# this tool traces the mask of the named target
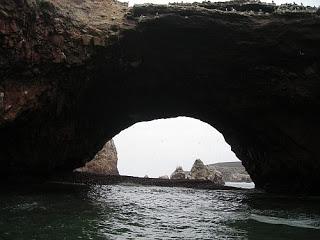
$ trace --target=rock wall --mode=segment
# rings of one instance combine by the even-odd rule
[[[89,0],[46,0],[42,1],[22,0],[2,0],[0,4],[0,143],[0,177],[29,174],[34,176],[70,171],[90,161],[106,142],[122,130],[140,121],[179,116],[193,117],[208,123],[221,132],[245,167],[257,187],[272,191],[301,192],[319,194],[320,170],[319,136],[320,132],[320,47],[320,18],[315,9],[285,10],[264,4],[223,3],[185,4],[165,6],[138,6],[130,8],[110,0],[93,1]]]
[[[77,172],[85,172],[97,174],[114,175],[119,175],[119,172],[117,168],[117,164],[118,160],[116,147],[113,140],[109,140],[104,146],[95,156],[94,159],[87,163],[86,163],[84,167],[78,168],[74,170]]]

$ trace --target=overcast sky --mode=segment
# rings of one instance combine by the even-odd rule
[[[170,175],[177,166],[181,166],[186,170],[190,170],[195,159],[199,158],[206,164],[218,162],[233,161],[238,161],[234,153],[232,152],[230,147],[225,141],[222,134],[209,125],[199,120],[185,117],[164,119],[138,123],[123,131],[114,138],[118,153],[118,167],[121,175],[143,176],[147,174],[150,177],[158,177],[162,175]]]
[[[197,0],[199,1],[193,0],[182,0],[184,1],[178,0],[120,0],[123,2],[129,2],[130,7],[131,6],[135,4],[149,3],[160,4],[166,4],[170,2],[201,2],[204,0]],[[320,4],[320,0],[274,0],[275,3],[280,4],[287,3],[291,3],[295,2],[298,4],[303,3],[304,5],[315,6],[319,6]],[[263,2],[267,2],[271,3],[273,1],[271,0],[260,0]],[[222,1],[224,0],[211,0],[211,2],[215,2]]]

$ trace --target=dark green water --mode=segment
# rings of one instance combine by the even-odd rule
[[[29,240],[36,239],[60,240],[67,239],[254,239],[258,240],[267,239],[315,239],[320,240],[320,198],[298,198],[264,194],[248,190],[242,191],[213,191],[175,188],[116,185],[112,186],[83,186],[51,185],[42,187],[36,186],[31,186],[1,191],[0,200],[0,240],[23,239]]]

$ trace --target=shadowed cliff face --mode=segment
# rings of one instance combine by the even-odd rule
[[[274,191],[305,192],[319,194],[317,183],[320,179],[319,127],[320,61],[320,17],[315,13],[274,12],[275,8],[264,10],[270,14],[246,12],[221,11],[224,7],[212,5],[184,6],[141,6],[129,10],[112,2],[100,1],[101,6],[109,5],[122,11],[106,12],[101,24],[92,24],[95,19],[85,23],[81,15],[92,11],[99,12],[99,7],[90,5],[90,1],[70,1],[74,4],[62,6],[63,1],[51,1],[43,7],[29,1],[19,1],[7,0],[0,4],[0,80],[0,156],[2,177],[17,174],[47,174],[59,171],[68,171],[80,166],[91,159],[106,142],[122,130],[139,121],[178,116],[194,117],[210,124],[221,132],[249,173],[257,187]],[[121,13],[114,18],[114,12]]]

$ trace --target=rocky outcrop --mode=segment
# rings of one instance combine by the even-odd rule
[[[177,180],[175,179],[180,179],[180,180],[184,179],[195,180],[208,180],[217,185],[224,185],[224,181],[223,181],[221,173],[217,171],[214,169],[210,169],[205,165],[203,163],[200,159],[196,159],[191,169],[191,171],[184,171],[182,167],[180,166],[179,165],[171,175],[170,179]]]
[[[188,179],[201,180],[209,180],[219,185],[224,185],[224,180],[223,182],[222,174],[218,171],[212,168],[208,168],[200,159],[197,159],[194,163],[187,177]]]
[[[233,174],[230,179],[230,182],[252,182],[252,181],[249,175],[247,174]]]
[[[178,166],[172,174],[171,173],[170,179],[174,179],[172,180],[179,179],[186,179],[186,173],[181,166]]]
[[[84,172],[97,174],[112,175],[119,175],[119,172],[117,168],[117,164],[118,160],[116,147],[113,140],[109,140],[104,146],[95,156],[94,159],[87,163],[86,163],[84,167],[78,168],[74,170],[77,172]]]
[[[209,170],[203,163],[200,159],[196,159],[192,167],[190,172],[189,173],[190,179],[208,180],[211,176],[211,172]]]
[[[252,181],[249,175],[241,163],[242,162],[224,162],[220,163],[210,164],[208,166],[209,169],[213,169],[218,171],[221,172],[224,181],[227,182],[252,182]]]
[[[315,9],[309,8],[291,11],[260,3],[251,4],[234,2],[172,5],[168,6],[137,6],[130,9],[111,0],[92,1],[88,0],[46,0],[42,1],[22,0],[2,0],[0,5],[0,145],[1,177],[30,174],[35,175],[71,171],[91,160],[106,142],[122,130],[139,121],[178,116],[189,116],[205,121],[221,132],[245,167],[257,187],[272,191],[283,191],[319,194],[320,168],[319,136],[320,108],[320,36],[319,32],[320,18]]]

